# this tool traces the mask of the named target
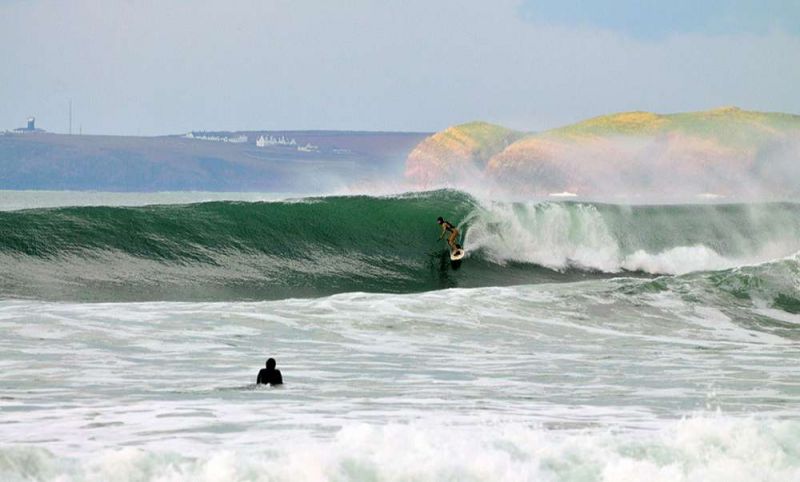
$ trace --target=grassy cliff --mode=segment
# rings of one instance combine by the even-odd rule
[[[746,147],[769,138],[787,129],[797,129],[800,125],[800,116],[791,114],[748,111],[735,107],[724,107],[706,111],[663,115],[647,112],[628,112],[596,117],[570,125],[547,131],[546,135],[570,137],[603,136],[647,136],[673,134],[681,134],[714,139],[726,143]]]
[[[626,112],[597,117],[539,133],[526,135],[496,126],[482,127],[483,135],[471,134],[473,127],[488,124],[474,123],[448,129],[427,139],[413,151],[407,162],[407,173],[412,180],[428,181],[432,178],[450,178],[471,162],[486,180],[517,193],[539,195],[566,192],[593,197],[681,197],[703,195],[726,197],[753,197],[766,190],[784,197],[798,191],[793,181],[800,172],[796,166],[800,163],[800,115],[746,111],[735,107],[725,107],[708,111],[673,114],[660,114],[645,112]]]
[[[501,152],[516,140],[523,137],[523,133],[485,122],[473,122],[448,128],[425,139],[409,155],[406,165],[406,176],[423,184],[437,184],[445,180],[454,181],[471,176],[477,171],[483,171],[491,157]]]

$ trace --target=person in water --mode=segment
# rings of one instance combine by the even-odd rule
[[[450,233],[448,239],[448,244],[452,252],[461,247],[455,242],[460,234],[458,229],[451,223],[445,220],[441,217],[437,217],[437,222],[442,228],[442,232],[439,238],[440,241],[445,235],[448,231]]]
[[[266,368],[259,371],[257,379],[257,384],[279,385],[283,384],[281,372],[275,368],[276,366],[276,362],[273,358],[269,358],[266,362]]]

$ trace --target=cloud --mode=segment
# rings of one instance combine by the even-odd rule
[[[763,34],[776,29],[793,34],[800,34],[800,3],[795,0],[678,0],[662,1],[616,0],[601,1],[591,0],[524,0],[521,7],[522,15],[529,20],[578,27],[592,27],[621,32],[642,39],[660,39],[670,35],[685,33],[728,34],[746,33]]]

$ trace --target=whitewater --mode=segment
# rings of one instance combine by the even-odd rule
[[[46,193],[32,197],[11,192],[0,198],[0,480],[208,480],[309,480],[782,481],[800,479],[800,205],[791,203],[638,206],[575,202],[504,202],[479,199],[457,190],[385,196],[298,197],[191,193],[134,195]],[[440,215],[460,226],[469,256],[457,270],[450,265],[434,219]],[[286,382],[282,387],[255,386],[256,373],[272,355]]]

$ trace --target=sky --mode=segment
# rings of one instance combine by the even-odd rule
[[[37,126],[53,132],[67,132],[69,101],[73,107],[73,133],[95,134],[158,135],[204,130],[340,129],[344,130],[435,131],[463,122],[483,120],[527,131],[543,130],[611,112],[642,110],[664,113],[702,110],[731,104],[754,110],[800,113],[800,2],[793,0],[677,0],[667,1],[617,0],[347,0],[0,0],[0,130],[22,126],[29,115],[37,116]]]

